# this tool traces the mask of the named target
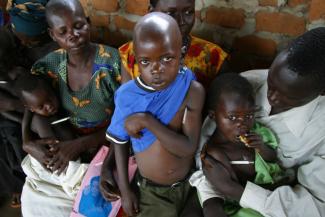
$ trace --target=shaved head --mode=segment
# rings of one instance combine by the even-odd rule
[[[141,42],[145,42],[161,40],[164,43],[171,43],[172,41],[176,43],[175,49],[181,48],[182,43],[182,39],[180,31],[176,21],[170,16],[166,14],[159,12],[152,12],[142,17],[137,23],[134,30],[133,39],[136,47],[140,40]]]

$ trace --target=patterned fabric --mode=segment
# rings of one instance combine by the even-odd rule
[[[167,125],[173,118],[179,109],[185,97],[192,82],[195,78],[192,72],[185,67],[180,69],[175,80],[166,88],[162,90],[156,91],[152,88],[144,85],[139,77],[124,84],[121,87],[115,94],[115,98],[116,108],[111,123],[106,132],[106,138],[116,144],[123,144],[131,140],[132,146],[134,152],[141,152],[150,147],[152,143],[156,140],[156,136],[146,128],[141,131],[142,136],[139,138],[130,137],[124,126],[124,123],[127,117],[133,114],[147,112],[151,114],[164,125]]]
[[[45,16],[45,6],[48,0],[38,0],[36,1],[13,1],[9,4],[11,5],[8,11],[10,15],[11,24],[13,29],[18,32],[24,34],[28,36],[36,36],[47,32],[47,24]]]
[[[228,55],[226,52],[225,52],[217,45],[202,39],[192,36],[191,37],[191,43],[184,60],[184,65],[193,71],[196,76],[198,81],[206,88],[208,88],[211,82],[216,76],[219,73],[221,66]],[[119,50],[121,58],[122,63],[125,68],[131,76],[133,78],[137,77],[139,74],[138,66],[135,59],[133,48],[133,42],[128,42],[120,47]]]
[[[54,87],[58,90],[62,107],[67,111],[70,118],[70,122],[77,128],[94,128],[102,125],[103,121],[107,123],[114,109],[114,102],[113,95],[115,91],[119,86],[120,78],[120,61],[117,49],[102,45],[96,45],[96,54],[93,66],[93,75],[88,85],[84,89],[77,91],[72,91],[69,87],[67,79],[67,53],[65,50],[61,49],[54,51],[35,63],[32,69],[32,74],[44,74],[51,80]]]

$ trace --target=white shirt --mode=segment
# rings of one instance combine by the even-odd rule
[[[267,85],[266,80],[268,70],[253,70],[242,73],[242,76],[246,77],[253,86],[256,93],[256,104],[262,108],[256,115],[258,121],[271,129],[278,138],[279,142],[278,153],[278,157],[285,168],[298,167],[297,173],[297,177],[299,184],[293,187],[287,186],[283,186],[279,187],[273,191],[266,190],[253,183],[248,182],[240,201],[241,206],[247,208],[251,208],[259,212],[266,217],[325,217],[325,96],[320,96],[304,106],[294,108],[278,114],[270,116],[271,107],[267,99]]]

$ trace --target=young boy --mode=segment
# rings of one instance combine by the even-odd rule
[[[37,134],[39,138],[51,138],[61,140],[63,141],[75,138],[70,128],[66,122],[59,122],[58,119],[63,120],[64,115],[59,116],[59,102],[54,90],[48,82],[41,76],[27,74],[19,77],[15,84],[15,89],[22,102],[24,103],[25,107],[33,113],[31,124],[32,131]],[[49,166],[49,164],[52,160],[54,149],[55,151],[55,146],[41,145],[37,147],[27,147],[27,152],[32,156],[41,164],[52,172]]]
[[[115,99],[116,108],[106,135],[107,139],[114,143],[116,162],[123,209],[130,216],[137,214],[137,216],[179,216],[187,199],[190,190],[190,186],[187,180],[191,172],[195,152],[197,148],[201,122],[201,112],[204,100],[204,89],[198,82],[194,81],[194,77],[191,71],[184,67],[180,67],[182,38],[175,19],[165,14],[156,12],[144,16],[137,24],[134,31],[134,39],[136,59],[139,64],[140,76],[124,85],[116,92]],[[139,206],[137,201],[137,197],[129,185],[127,174],[128,144],[130,140],[136,159],[139,171],[136,181],[139,187]]]
[[[248,181],[253,181],[258,184],[273,184],[281,171],[280,167],[274,163],[270,163],[276,161],[276,149],[278,144],[274,135],[268,128],[262,126],[255,121],[254,114],[256,110],[255,102],[255,98],[252,87],[246,79],[235,73],[227,73],[219,77],[213,82],[208,95],[207,106],[209,111],[209,115],[203,126],[202,135],[200,143],[203,146],[201,154],[203,158],[207,155],[209,155],[222,163],[234,180],[236,180],[243,185]],[[205,193],[207,189],[214,189],[205,179],[201,170],[191,176],[190,183],[194,186],[196,186],[203,206],[205,216],[220,216],[233,215],[240,216],[244,214],[251,216],[262,216],[255,211],[247,209],[241,209],[238,205],[225,202],[224,211],[221,207],[223,195],[219,194],[219,198],[212,198]],[[201,167],[201,160],[197,158],[198,167]]]

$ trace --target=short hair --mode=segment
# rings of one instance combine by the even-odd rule
[[[20,75],[16,81],[15,80],[14,87],[15,91],[19,98],[24,101],[24,98],[22,93],[25,92],[31,93],[36,90],[42,90],[49,91],[53,91],[52,87],[51,86],[47,80],[41,75],[34,75],[29,73],[25,73],[25,74]]]
[[[220,97],[223,93],[235,93],[239,95],[244,99],[248,100],[251,104],[255,104],[255,96],[253,88],[246,78],[243,77],[236,73],[229,72],[221,75],[217,76],[212,83],[209,89],[206,104],[206,109],[209,110],[214,110],[219,103]]]
[[[307,77],[311,78],[316,87],[323,90],[325,87],[325,27],[321,27],[310,30],[297,38],[289,45],[288,50],[288,55],[287,60],[289,69],[294,72],[301,76]]]
[[[57,14],[63,9],[67,9],[69,10],[72,4],[73,4],[80,8],[83,14],[85,15],[84,10],[81,4],[78,0],[50,0],[46,6],[46,17],[49,27],[52,27],[51,19],[50,16]],[[86,16],[85,17],[86,19]]]

